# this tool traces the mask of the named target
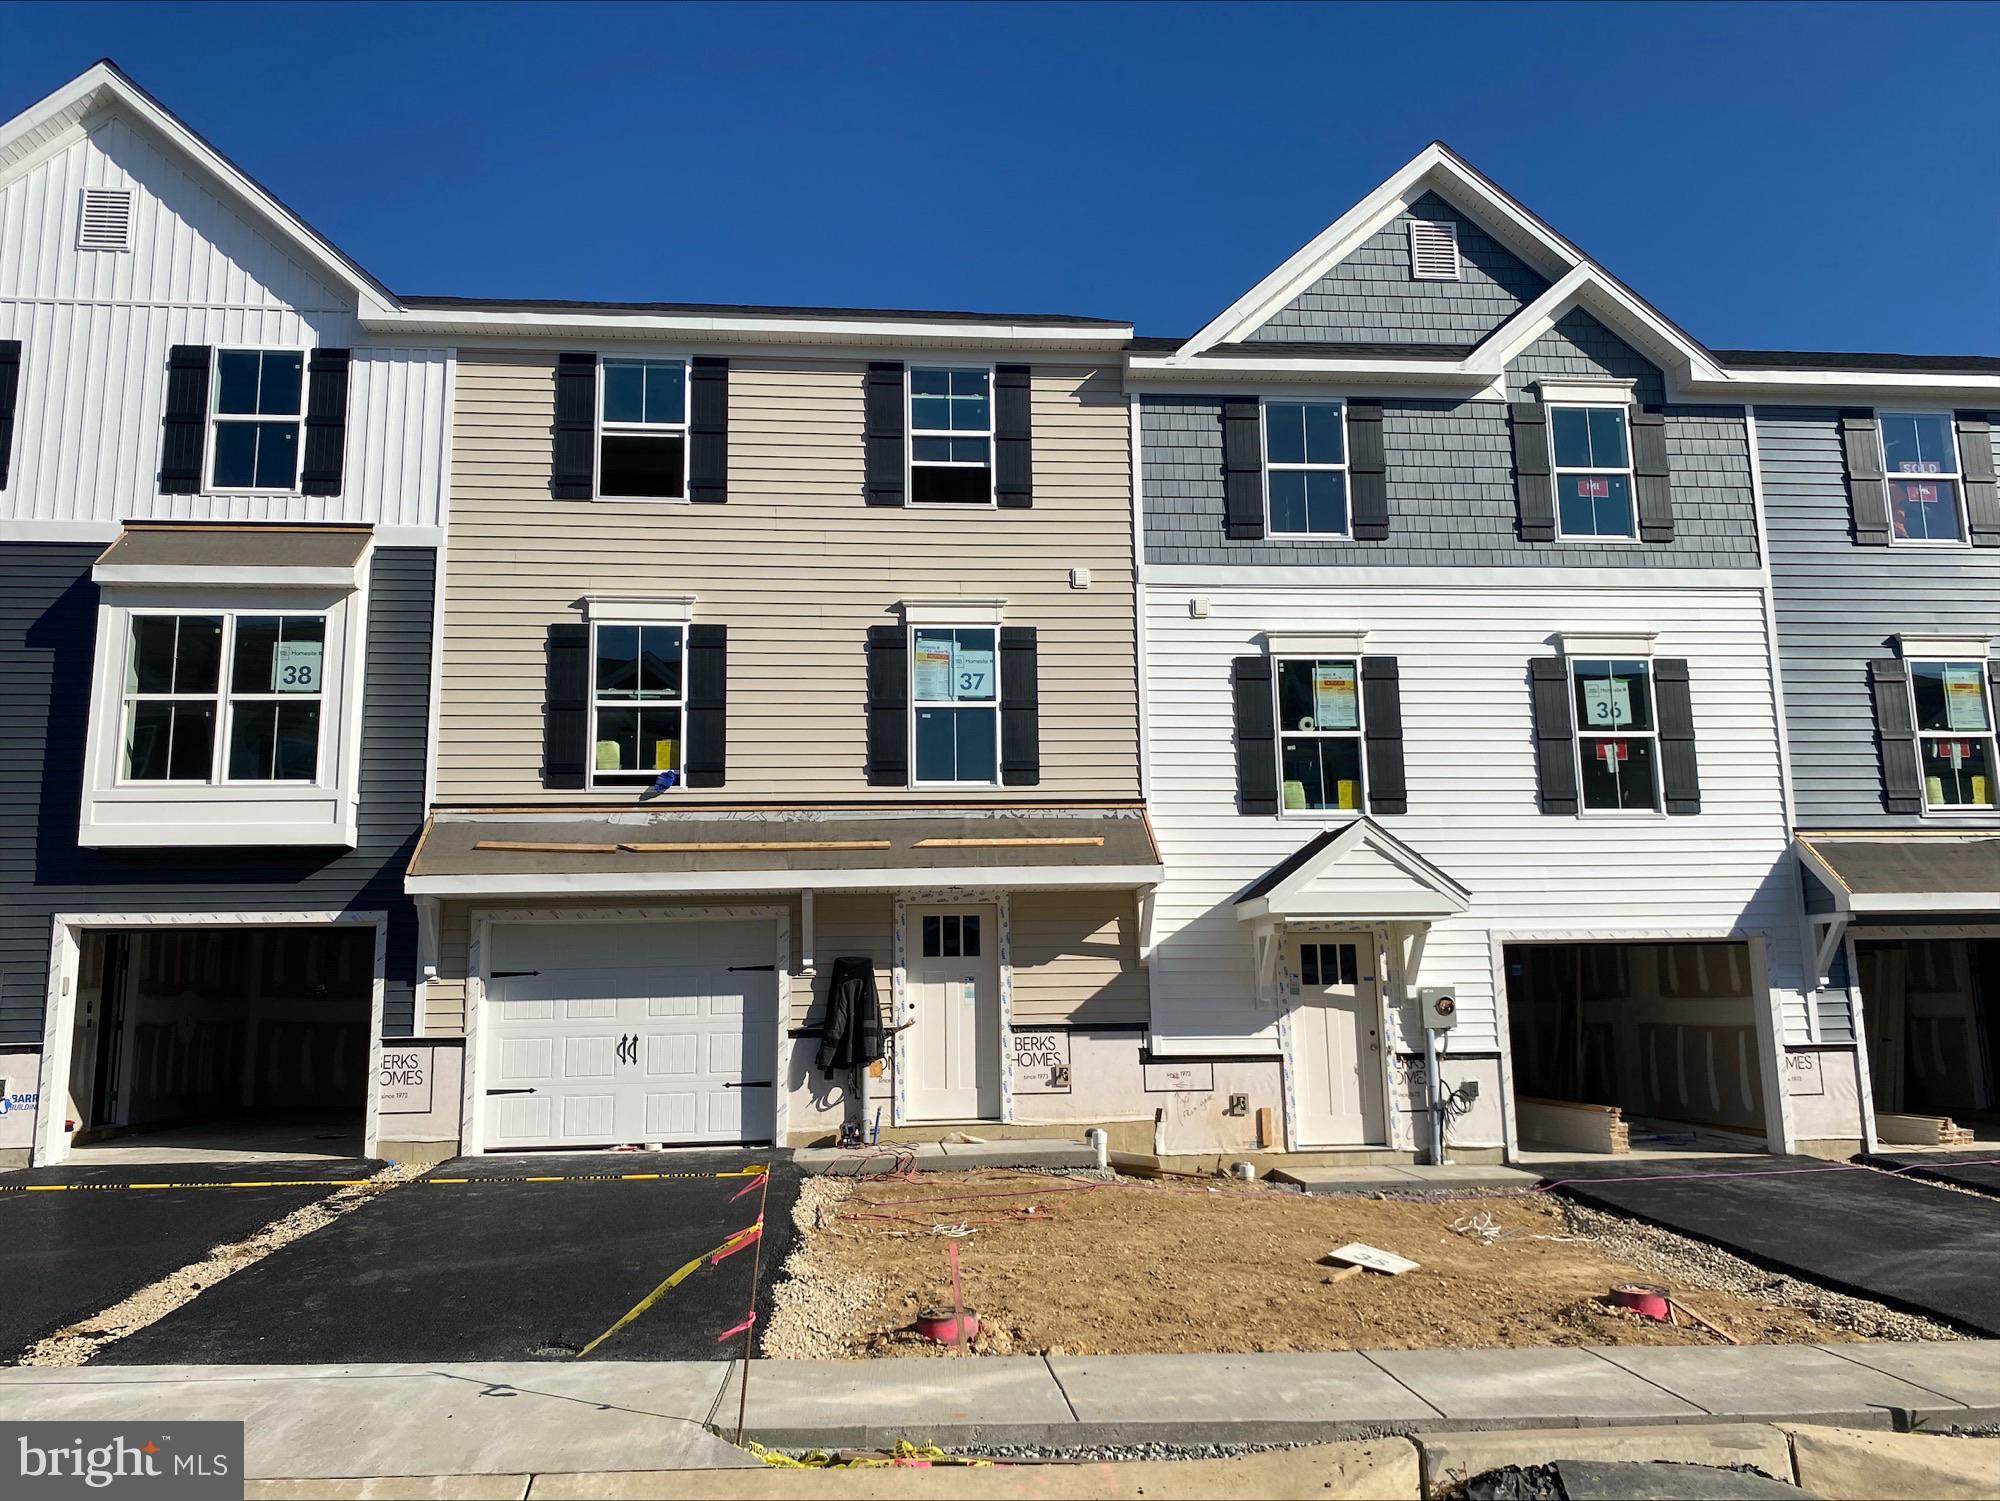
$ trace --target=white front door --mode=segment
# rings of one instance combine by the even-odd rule
[[[705,922],[593,922],[499,924],[492,928],[484,1018],[482,1078],[486,1148],[771,1141],[774,1129],[777,1005],[774,924],[764,920]]]
[[[905,1021],[913,1022],[904,1036],[901,1058],[911,1072],[905,1103],[912,1120],[997,1120],[1000,1113],[1000,1027],[997,908],[978,906],[909,907],[906,912]]]
[[[1300,998],[1291,1015],[1291,1048],[1296,1071],[1299,1145],[1316,1147],[1384,1144],[1385,1138],[1382,1096],[1380,1015],[1373,941],[1364,935],[1332,935],[1295,941],[1292,957],[1294,972],[1300,976]]]

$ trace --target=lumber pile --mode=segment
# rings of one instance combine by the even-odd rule
[[[1521,1139],[1541,1146],[1615,1155],[1631,1152],[1630,1131],[1619,1107],[1523,1097],[1516,1100],[1518,1134]]]
[[[1971,1129],[1960,1126],[1948,1117],[1906,1114],[1877,1114],[1876,1133],[1879,1140],[1886,1144],[1947,1147],[1969,1147],[1975,1145],[1975,1134]]]

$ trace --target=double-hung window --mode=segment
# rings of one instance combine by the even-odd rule
[[[684,500],[687,447],[687,372],[686,361],[606,357],[601,364],[597,494],[605,498]]]
[[[1264,403],[1264,435],[1270,534],[1346,537],[1350,531],[1342,403],[1333,402],[1269,402]]]
[[[1650,664],[1642,660],[1578,659],[1571,661],[1581,804],[1585,811],[1657,812],[1660,806],[1656,715]]]
[[[997,784],[1000,704],[997,652],[998,631],[993,627],[917,626],[911,630],[911,673],[915,783],[922,784],[990,785]]]
[[[218,349],[214,351],[210,490],[288,492],[297,488],[301,453],[305,354],[298,350]]]
[[[1365,810],[1359,663],[1357,659],[1280,658],[1277,663],[1277,706],[1281,769],[1281,805],[1285,812]]]
[[[120,778],[127,782],[258,783],[319,781],[327,618],[321,614],[135,613],[131,614],[125,671]]]
[[[1964,536],[1960,511],[1961,475],[1953,418],[1949,413],[1882,413],[1879,420],[1890,513],[1892,543],[1960,543]]]
[[[1637,534],[1633,476],[1626,408],[1613,405],[1552,405],[1548,412],[1559,537],[1579,539],[1635,539]]]
[[[909,373],[910,500],[916,504],[988,505],[994,502],[992,372],[990,368],[912,367]]]
[[[1996,743],[1986,661],[1914,660],[1908,664],[1926,808],[1932,811],[1992,807],[1995,801]]]
[[[593,629],[592,724],[592,785],[609,786],[650,783],[666,772],[680,773],[683,769],[685,626],[678,624],[629,624],[595,623]]]

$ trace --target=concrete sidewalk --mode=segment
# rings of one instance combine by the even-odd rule
[[[747,1436],[771,1446],[884,1448],[901,1439],[959,1447],[995,1444],[1077,1445],[1301,1442],[1457,1430],[1696,1424],[1736,1420],[1830,1424],[1849,1428],[1935,1432],[2000,1422],[2000,1341],[1914,1344],[1407,1351],[1248,1355],[936,1358],[864,1361],[756,1361],[750,1374]],[[715,1362],[539,1363],[289,1367],[102,1367],[0,1370],[0,1419],[242,1419],[248,1426],[247,1470],[252,1478],[485,1475],[736,1467],[750,1462],[703,1425],[733,1433],[740,1365]]]

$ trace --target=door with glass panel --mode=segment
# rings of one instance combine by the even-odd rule
[[[1297,940],[1291,960],[1299,980],[1299,999],[1291,1014],[1291,1049],[1297,1075],[1295,1086],[1299,1146],[1375,1145],[1385,1142],[1379,1005],[1372,941],[1363,935],[1329,935]]]
[[[905,971],[905,1023],[901,1062],[910,1071],[905,1103],[910,1118],[920,1120],[993,1120],[1000,1115],[1000,1028],[997,909],[991,906],[910,907],[907,912]]]

